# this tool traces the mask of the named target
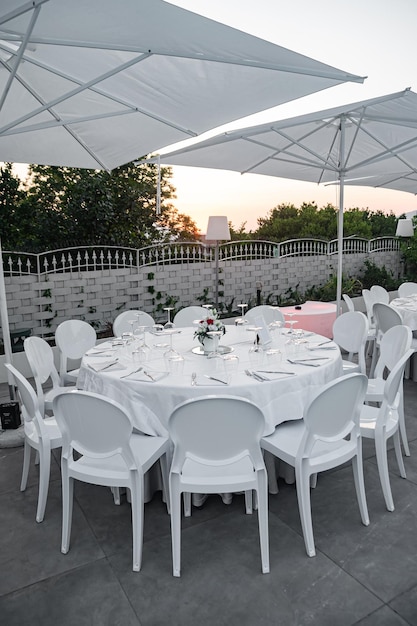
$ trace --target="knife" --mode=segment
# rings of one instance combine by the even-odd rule
[[[228,384],[226,381],[207,375],[203,375],[207,378],[214,381],[221,383],[225,385],[229,385]]]

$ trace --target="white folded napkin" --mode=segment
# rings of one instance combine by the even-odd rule
[[[87,363],[90,368],[97,372],[105,370],[113,371],[116,370],[122,370],[127,368],[115,358],[114,359],[105,361],[92,359],[89,359]]]

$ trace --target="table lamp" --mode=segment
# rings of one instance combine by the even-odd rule
[[[216,310],[218,307],[218,288],[219,266],[219,241],[231,240],[227,216],[210,216],[208,222],[206,234],[206,241],[216,241],[215,254],[215,302]]]

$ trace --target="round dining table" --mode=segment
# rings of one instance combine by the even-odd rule
[[[218,356],[206,355],[194,335],[195,328],[189,327],[156,334],[145,333],[147,361],[139,363],[135,360],[134,343],[121,344],[120,340],[103,343],[90,350],[83,358],[77,383],[78,389],[96,392],[112,398],[126,408],[132,420],[134,430],[150,435],[166,435],[169,417],[176,406],[190,399],[210,395],[231,395],[247,398],[263,411],[265,418],[264,437],[274,432],[275,427],[284,421],[302,419],[305,406],[321,386],[342,375],[342,359],[338,346],[321,335],[307,332],[301,337],[299,332],[292,333],[287,329],[277,329],[271,333],[271,342],[259,348],[256,343],[257,331],[248,325],[228,326],[219,343]],[[266,458],[270,493],[277,493],[275,460]],[[278,470],[288,483],[294,481],[293,468],[286,467]],[[154,479],[150,476],[145,487],[147,501],[159,487],[149,484]],[[169,359],[168,351],[172,348],[180,358]],[[231,502],[231,494],[221,494],[225,503]]]
[[[146,333],[147,357],[145,363],[137,363],[131,345],[114,345],[112,341],[96,346],[83,357],[77,384],[78,388],[103,394],[122,404],[129,411],[135,429],[148,435],[166,435],[169,417],[176,406],[189,399],[216,394],[239,396],[251,401],[262,410],[265,416],[265,435],[271,434],[277,425],[285,421],[302,418],[305,405],[321,386],[342,374],[342,362],[339,348],[322,336],[308,333],[294,341],[287,329],[271,332],[272,341],[259,350],[255,348],[256,331],[247,326],[228,326],[219,343],[219,356],[207,356],[194,336],[194,327],[182,328],[170,335]],[[182,356],[179,361],[166,359],[172,341],[172,349]]]

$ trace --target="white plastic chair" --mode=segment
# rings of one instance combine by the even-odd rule
[[[195,320],[201,320],[206,318],[208,314],[208,310],[203,307],[199,306],[188,306],[178,311],[174,317],[173,322],[176,327],[185,327],[192,326]]]
[[[369,289],[362,289],[362,295],[365,306],[366,315],[368,319],[369,325],[367,344],[367,354],[373,354],[374,347],[376,338],[376,330],[375,323],[373,315],[373,306],[374,302]]]
[[[13,365],[6,362],[5,366],[12,375],[22,404],[22,413],[24,420],[24,455],[22,475],[20,490],[25,491],[27,484],[32,447],[38,453],[39,463],[39,488],[36,521],[40,523],[44,518],[48,492],[50,475],[51,450],[62,446],[61,432],[54,417],[44,418],[40,411],[38,399],[34,390],[28,381]]]
[[[75,384],[79,373],[79,368],[68,371],[68,360],[80,360],[88,350],[96,344],[97,337],[95,329],[91,325],[84,321],[76,319],[67,320],[58,325],[55,334],[55,341],[60,353],[60,363],[59,367],[60,381],[63,386],[67,383]]]
[[[347,312],[337,317],[333,325],[333,340],[339,347],[348,353],[348,358],[343,360],[343,372],[346,374],[358,372],[366,375],[366,363],[365,359],[366,345],[368,338],[369,325],[367,317],[359,311]],[[355,354],[357,355],[358,363],[353,362],[353,358]]]
[[[60,378],[54,363],[54,357],[52,348],[45,340],[36,336],[28,337],[24,340],[24,350],[35,381],[36,389],[41,415],[44,415],[46,411],[51,411],[54,397],[59,393],[71,391],[71,387],[65,387],[60,385]],[[49,380],[52,384],[52,388],[45,391],[43,387]]]
[[[368,526],[369,518],[365,493],[363,472],[359,417],[366,390],[367,378],[362,374],[352,374],[337,379],[325,385],[315,396],[306,408],[303,420],[292,421],[279,425],[273,434],[262,439],[261,446],[267,451],[295,468],[297,497],[302,528],[307,555],[311,557],[316,555],[313,533],[310,494],[310,477],[320,472],[339,466],[350,460],[352,461],[354,480],[362,523]]]
[[[417,295],[417,283],[415,282],[403,282],[398,288],[398,295],[400,298],[404,298],[413,295]]]
[[[285,322],[284,314],[280,311],[278,307],[267,305],[260,305],[252,308],[245,314],[245,319],[252,324],[255,323],[256,317],[263,317],[267,325],[271,323],[276,321]]]
[[[412,344],[412,333],[409,327],[402,325],[397,325],[388,329],[383,335],[380,342],[379,351],[379,357],[374,370],[374,378],[369,378],[366,396],[366,402],[382,403],[384,396],[384,391],[386,380],[385,372],[391,372],[400,359],[410,348]],[[404,408],[403,379],[401,379],[399,391],[400,395],[398,409],[400,434],[406,456],[410,456],[410,453],[406,431]]]
[[[387,440],[393,436],[396,459],[401,477],[406,479],[406,475],[401,450],[399,432],[399,416],[400,388],[405,366],[413,351],[409,349],[400,359],[389,374],[384,386],[383,400],[379,408],[365,404],[362,408],[360,418],[361,433],[362,437],[374,439],[379,476],[387,509],[392,512],[394,508],[388,470],[387,447]]]
[[[231,396],[225,397],[207,396],[188,401],[175,408],[169,419],[168,428],[174,447],[173,459],[169,478],[170,484],[171,519],[173,566],[173,576],[180,576],[181,562],[181,494],[200,493],[206,494],[255,490],[257,494],[259,531],[260,538],[262,569],[263,574],[269,571],[267,475],[260,447],[260,441],[265,425],[264,415],[254,404],[242,398]]]
[[[65,554],[69,551],[72,519],[73,487],[74,479],[87,483],[112,487],[125,487],[130,490],[131,498],[133,549],[133,571],[140,571],[142,559],[144,505],[144,475],[156,461],[160,460],[165,494],[168,482],[166,456],[169,446],[169,440],[164,437],[149,436],[136,434],[132,435],[132,423],[127,413],[122,406],[112,400],[93,393],[75,390],[70,393],[57,396],[54,402],[54,410],[62,435],[62,458],[61,463],[63,510],[61,551]],[[79,453],[75,459],[74,451]]]
[[[384,287],[377,285],[373,285],[370,289],[370,291],[371,297],[374,303],[379,302],[386,304],[389,304],[390,297],[388,292]]]
[[[352,298],[347,294],[342,294],[342,296],[346,304],[347,310],[347,311],[354,312],[355,310],[354,304]]]
[[[373,313],[375,324],[376,335],[370,370],[370,377],[373,378],[376,363],[378,358],[380,342],[382,337],[386,331],[395,326],[402,325],[403,321],[400,313],[388,304],[377,302],[373,306]]]
[[[121,313],[116,317],[113,323],[113,333],[115,337],[120,337],[123,332],[127,332],[132,331],[132,326],[130,323],[130,321],[134,320],[142,326],[151,327],[155,324],[155,322],[151,315],[145,312],[137,310],[129,310]],[[140,317],[138,321],[137,314],[140,313]]]

